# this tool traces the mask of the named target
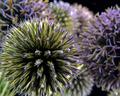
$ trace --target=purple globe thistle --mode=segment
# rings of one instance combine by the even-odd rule
[[[80,47],[80,54],[82,59],[83,59],[85,65],[86,63],[88,67],[89,67],[94,76],[96,84],[99,86],[102,86],[103,89],[109,90],[115,88],[120,88],[120,8],[118,7],[113,7],[115,8],[110,8],[100,14],[96,15],[96,17],[94,21],[89,25],[88,32],[84,32],[80,34],[80,40],[81,38]]]

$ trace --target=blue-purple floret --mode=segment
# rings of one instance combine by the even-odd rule
[[[26,11],[25,17],[26,19],[36,17],[42,18],[44,16],[42,15],[46,15],[42,13],[46,10],[44,9],[47,9],[47,3],[41,1],[35,2],[37,1],[30,1],[32,2],[27,1],[25,2],[27,3],[23,4],[22,8],[23,6],[22,10],[25,11]],[[46,14],[47,16],[47,13]]]

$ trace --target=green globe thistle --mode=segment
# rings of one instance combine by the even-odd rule
[[[80,53],[81,57],[86,65],[87,65],[92,72],[94,76],[96,84],[106,90],[110,90],[116,88],[120,88],[120,8],[116,7],[112,8],[110,8],[100,14],[96,15],[96,17],[94,21],[89,25],[88,32],[84,32],[80,34],[81,43],[80,44]]]
[[[114,89],[116,90],[112,90],[108,96],[120,96],[120,89]]]
[[[70,82],[66,87],[65,91],[64,96],[88,96],[90,93],[92,89],[93,85],[94,82],[92,77],[90,73],[86,67],[82,65],[81,66],[80,64],[79,69],[76,73],[75,75],[74,73],[74,75],[70,81]]]
[[[59,2],[55,1],[52,3],[50,3],[50,8],[51,16],[52,14],[54,18],[53,18],[55,22],[60,23],[61,27],[65,29],[70,31],[71,33],[73,29],[73,22],[72,18],[70,14],[70,12],[72,9],[72,8],[69,3],[67,3],[60,1]]]
[[[9,85],[9,84],[8,80],[7,82],[2,72],[0,72],[0,96],[15,96],[15,95],[12,91]]]
[[[3,52],[1,56],[1,65],[2,67],[5,71],[5,75],[8,79],[10,83],[12,88],[17,92],[17,91],[22,93],[31,94],[33,95],[31,96],[49,96],[57,91],[60,92],[61,90],[62,85],[63,85],[67,84],[69,79],[68,77],[71,76],[76,69],[74,66],[79,61],[77,55],[77,51],[74,42],[73,36],[69,33],[62,30],[59,26],[59,24],[52,24],[47,21],[49,20],[41,20],[43,21],[35,20],[30,20],[32,21],[27,21],[23,23],[17,27],[13,27],[6,38],[3,48]]]

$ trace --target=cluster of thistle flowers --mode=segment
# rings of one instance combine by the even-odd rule
[[[1,0],[0,3],[0,21],[1,39],[0,37],[1,42],[4,41],[4,38],[1,37],[3,37],[9,32],[5,31],[8,30],[12,25],[17,26],[17,25],[19,22],[27,20],[34,17],[37,18],[42,18],[42,19],[46,17],[50,20],[55,22],[54,23],[60,22],[61,26],[70,31],[75,31],[75,33],[79,34],[80,31],[83,30],[84,27],[88,25],[87,23],[92,19],[93,15],[87,8],[83,7],[80,5],[70,5],[69,3],[61,2],[63,1],[51,3],[49,4],[40,0],[6,0]]]
[[[120,84],[119,75],[120,75],[119,68],[119,64],[120,52],[119,48],[120,24],[120,8],[117,7],[108,9],[107,11],[95,16],[95,18],[93,21],[93,14],[86,8],[79,5],[71,5],[67,3],[60,1],[61,2],[46,3],[40,0],[5,0],[7,1],[1,0],[0,3],[0,32],[6,34],[4,36],[0,34],[2,42],[2,52],[0,56],[0,60],[1,64],[0,68],[4,70],[4,74],[8,81],[12,90],[14,90],[14,93],[24,93],[30,96],[78,96],[87,96],[91,92],[94,81],[99,86],[106,90],[118,89]]]
[[[86,76],[87,71],[83,68],[79,69],[81,65],[79,60],[77,47],[75,46],[75,42],[73,32],[72,33],[74,22],[72,21],[80,21],[73,15],[78,14],[73,7],[67,3],[61,2],[56,2],[48,4],[39,0],[31,1],[33,0],[8,0],[6,1],[0,1],[0,8],[1,24],[0,31],[5,34],[2,44],[1,64],[1,68],[4,69],[5,77],[8,79],[11,89],[14,90],[14,93],[23,93],[32,96],[51,96],[51,95],[55,96],[59,94],[61,95],[69,93],[67,92],[62,92],[65,90],[62,90],[64,86],[69,86],[69,91],[72,91],[68,94],[77,94],[78,90],[81,96],[86,96],[91,90],[93,85],[93,81],[92,76],[88,75]],[[76,90],[72,92],[74,86]],[[87,78],[91,78],[88,82]],[[80,85],[76,86],[76,82]],[[81,70],[81,72],[78,71]]]

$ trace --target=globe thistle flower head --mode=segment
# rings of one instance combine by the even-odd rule
[[[2,67],[5,71],[5,75],[8,79],[9,80],[12,87],[17,93],[17,91],[22,93],[23,92],[27,94],[31,94],[36,93],[32,96],[39,96],[37,95],[44,96],[49,96],[57,91],[60,92],[62,84],[67,84],[69,79],[67,75],[71,76],[72,75],[74,70],[76,70],[74,66],[74,65],[77,61],[77,56],[76,58],[77,51],[74,45],[74,40],[72,39],[73,37],[70,33],[64,32],[59,26],[59,24],[51,24],[46,20],[38,21],[40,20],[31,20],[21,24],[17,27],[13,27],[10,32],[6,38],[3,48],[3,52],[1,58],[1,65]]]
[[[55,1],[53,2],[55,3],[50,3],[51,14],[54,16],[54,21],[60,23],[61,27],[62,27],[67,30],[71,32],[72,29],[73,31],[73,20],[70,14],[72,8],[69,3],[67,3],[60,1],[59,2]]]
[[[92,77],[90,73],[86,67],[82,65],[80,65],[80,67],[78,71],[76,73],[72,78],[70,81],[70,83],[66,86],[65,95],[66,96],[88,96],[90,93],[92,89],[93,85],[94,82]]]
[[[100,14],[96,15],[96,17],[94,21],[93,21],[90,26],[89,24],[89,28],[88,32],[85,32],[81,34],[81,47],[80,45],[81,51],[81,55],[84,54],[84,56],[80,56],[84,59],[84,64],[86,63],[93,73],[95,78],[95,80],[98,86],[102,86],[103,89],[109,90],[115,88],[119,88],[120,86],[120,76],[119,78],[120,72],[120,64],[119,66],[120,58],[120,49],[119,51],[120,46],[119,42],[120,30],[120,9],[117,7],[112,7],[114,8],[110,8]]]

